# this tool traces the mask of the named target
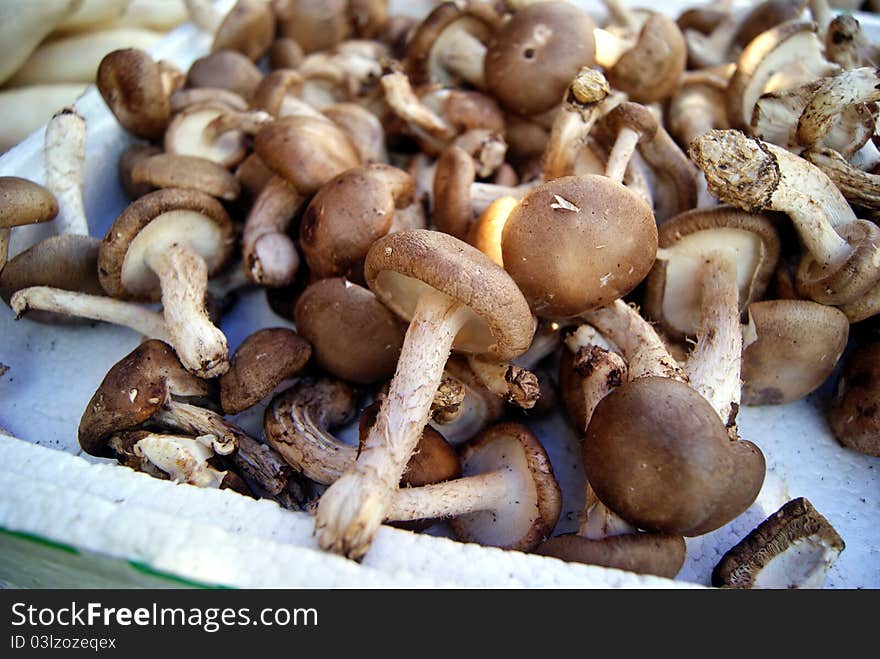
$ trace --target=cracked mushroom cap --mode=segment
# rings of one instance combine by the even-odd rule
[[[408,230],[387,235],[375,242],[367,255],[365,263],[365,277],[370,288],[383,303],[404,319],[411,319],[421,294],[433,288],[469,308],[470,316],[458,333],[453,345],[455,349],[476,354],[487,354],[501,360],[510,360],[526,351],[530,346],[535,327],[528,304],[513,279],[499,266],[477,249],[450,235],[430,230]]]
[[[44,222],[54,219],[58,212],[58,203],[54,195],[47,189],[39,184],[24,178],[12,176],[1,176],[0,181],[0,230],[36,223]]]
[[[404,338],[405,328],[399,319],[368,289],[341,278],[328,278],[312,282],[297,299],[294,316],[298,330],[312,345],[316,361],[322,369],[346,381],[362,384],[372,383],[390,377],[394,374]]]
[[[643,280],[653,265],[657,249],[657,228],[652,210],[641,197],[627,188],[601,175],[566,176],[543,184],[529,191],[509,215],[502,234],[502,251],[505,268],[517,283],[538,316],[544,318],[566,318],[603,306],[629,293]]]
[[[138,137],[151,140],[161,138],[171,117],[171,106],[168,94],[163,83],[160,66],[148,53],[139,49],[129,48],[116,50],[105,55],[97,69],[96,84],[105,102],[124,129]]]
[[[690,536],[702,535],[727,523],[747,509],[756,499],[764,480],[765,460],[759,448],[746,440],[731,441],[726,427],[707,400],[684,382],[660,377],[642,377],[625,383],[604,397],[596,407],[588,426],[582,446],[582,456],[588,481],[602,504],[639,529]]]
[[[114,457],[106,443],[114,433],[132,428],[149,420],[163,405],[170,394],[183,397],[204,397],[208,395],[208,383],[186,371],[180,363],[171,347],[162,341],[148,339],[114,365],[107,373],[88,404],[81,418],[78,433],[79,443],[83,450],[92,455],[104,457]]]
[[[200,192],[175,188],[166,188],[149,193],[133,202],[119,215],[101,243],[98,259],[98,273],[103,290],[115,298],[148,301],[159,301],[161,294],[158,276],[145,264],[146,250],[161,250],[163,245],[169,246],[185,242],[200,255],[207,265],[209,277],[226,263],[234,244],[234,225],[223,207],[216,199]]]
[[[836,308],[805,300],[760,300],[748,306],[748,323],[743,329],[742,378],[742,403],[746,405],[768,405],[783,404],[801,399],[816,389],[829,378],[847,345],[850,324],[845,314]]]
[[[740,312],[744,312],[749,304],[762,298],[773,276],[780,254],[780,239],[773,223],[768,216],[750,213],[728,206],[691,209],[670,218],[658,228],[658,257],[646,280],[644,312],[655,321],[659,321],[668,335],[678,338],[696,335],[701,327],[701,298],[698,283],[700,269],[706,254],[723,246],[732,251],[736,262]]]
[[[801,497],[788,502],[763,522],[739,543],[727,552],[713,570],[711,580],[714,587],[749,589],[762,589],[822,588],[828,571],[845,547],[845,543],[831,524],[805,498]]]
[[[509,422],[494,425],[483,431],[461,450],[462,477],[467,477],[504,469],[518,476],[518,488],[496,503],[494,509],[457,516],[448,522],[460,541],[529,552],[552,533],[561,512],[561,491],[555,478],[550,460],[538,438],[525,425]]]
[[[412,176],[403,170],[386,164],[374,163],[348,169],[322,185],[307,206],[300,224],[300,247],[313,275],[318,278],[344,276],[362,262],[374,241],[391,231],[396,211],[414,204],[415,183]]]
[[[230,369],[219,378],[221,406],[225,414],[236,414],[258,403],[270,394],[284,381],[294,377],[302,371],[312,356],[312,348],[308,341],[289,328],[265,328],[250,334],[239,346],[230,359]]]
[[[494,33],[488,44],[484,67],[487,89],[502,106],[514,113],[527,116],[541,113],[560,103],[567,87],[580,69],[595,63],[594,20],[586,11],[572,4],[564,2],[538,2],[519,10]]]
[[[835,437],[840,444],[864,454],[880,458],[880,343],[871,342],[858,346],[846,357],[828,413],[829,425]]]
[[[537,547],[534,553],[557,558],[567,562],[575,562],[624,570],[640,574],[654,575],[671,579],[675,578],[683,566],[686,555],[686,546],[683,536],[674,534],[637,532],[597,539],[592,539],[575,534],[564,534],[550,538]]]

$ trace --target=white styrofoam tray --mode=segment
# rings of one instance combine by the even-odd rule
[[[833,524],[848,546],[829,573],[828,588],[880,588],[880,483],[877,460],[840,447],[829,434],[822,412],[830,391],[827,386],[807,399],[781,407],[743,408],[740,414],[741,435],[762,447],[768,468],[764,489],[755,504],[737,520],[713,533],[688,540],[688,559],[677,580],[671,581],[454,542],[449,539],[383,527],[361,566],[316,549],[310,516],[282,510],[272,502],[255,502],[228,492],[208,491],[158,480],[82,455],[75,434],[81,413],[108,369],[138,344],[140,337],[130,330],[99,324],[54,327],[15,319],[4,305],[0,311],[0,362],[10,368],[0,378],[0,426],[19,439],[0,439],[0,526],[116,557],[132,559],[185,578],[224,585],[287,587],[423,587],[427,586],[512,587],[686,587],[709,584],[711,570],[723,553],[789,499],[805,495]],[[116,160],[129,140],[92,87],[75,104],[88,122],[85,203],[93,235],[102,236],[126,202],[117,181]],[[564,508],[557,532],[575,531],[582,500],[583,479],[578,463],[578,439],[559,417],[529,421],[547,448],[564,493]],[[222,323],[232,350],[256,328],[292,325],[269,310],[260,291],[245,296]],[[154,50],[154,57],[173,60],[184,69],[209,48],[210,38],[187,23],[173,32]],[[19,175],[42,183],[42,129],[0,158],[0,175]],[[14,231],[12,254],[52,232],[51,226]],[[249,431],[259,433],[259,412],[238,419]],[[674,16],[685,3],[666,1],[658,5]],[[880,22],[866,16],[862,22],[880,39]],[[422,11],[428,3],[395,3],[408,11]],[[585,3],[595,16],[604,13],[596,3]]]

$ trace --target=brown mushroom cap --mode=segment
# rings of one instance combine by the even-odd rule
[[[658,258],[647,278],[644,299],[644,310],[649,317],[660,322],[667,334],[676,338],[695,335],[699,331],[701,320],[701,305],[698,275],[705,254],[722,246],[733,251],[737,267],[737,281],[739,288],[739,305],[742,313],[750,303],[762,298],[774,273],[780,252],[780,238],[769,216],[749,213],[729,206],[716,206],[708,208],[696,208],[676,215],[660,225],[658,232]]]
[[[194,397],[203,397],[208,395],[208,382],[189,374],[179,362],[172,348],[163,342],[156,340],[149,340],[142,343],[113,366],[105,376],[86,408],[80,420],[78,435],[80,445],[84,451],[92,455],[110,457],[111,453],[105,443],[114,432],[130,429],[148,420],[162,407],[171,391],[177,396]]]
[[[297,41],[306,53],[330,49],[349,36],[351,31],[348,15],[348,3],[344,0],[288,0],[284,2],[275,2],[275,8],[279,36],[292,38]]]
[[[461,515],[451,519],[449,523],[458,538],[463,541],[523,551],[531,550],[551,534],[558,520],[561,510],[561,491],[555,478],[549,458],[540,441],[525,425],[506,422],[493,425],[482,432],[464,447],[461,453],[462,473],[464,477],[505,469],[521,476],[521,490],[512,493],[494,509]]]
[[[414,202],[415,182],[405,170],[379,163],[349,168],[320,187],[305,210],[300,227],[300,247],[312,273],[319,278],[346,275],[352,267],[361,262],[374,241],[390,231],[396,210],[407,207]]]
[[[704,534],[729,522],[748,508],[760,492],[765,472],[764,458],[758,447],[748,441],[731,441],[726,428],[708,402],[688,385],[668,378],[642,377],[623,384],[602,399],[592,415],[582,446],[582,455],[587,478],[601,502],[625,520],[641,529],[691,536]]]
[[[236,414],[256,404],[270,394],[278,385],[300,373],[311,358],[312,350],[308,341],[287,328],[265,328],[250,334],[240,345],[231,357],[229,370],[219,378],[221,406],[225,414]]]
[[[54,219],[58,212],[58,204],[54,195],[46,188],[39,184],[24,178],[12,176],[1,176],[0,181],[0,229],[48,221]]]
[[[714,587],[745,588],[820,588],[824,581],[827,570],[845,548],[845,543],[834,528],[805,498],[801,497],[788,502],[764,521],[739,543],[725,554],[713,570],[711,580]]]
[[[880,457],[880,343],[867,343],[857,347],[846,357],[828,413],[829,425],[835,437],[843,446],[874,457]]]
[[[227,13],[215,33],[211,51],[232,50],[240,52],[256,62],[266,53],[272,44],[276,30],[275,12],[271,4],[265,0],[238,0],[231,10]]]
[[[527,303],[516,284],[506,272],[477,249],[447,234],[429,230],[411,230],[389,234],[373,243],[365,262],[365,277],[370,288],[387,306],[404,319],[411,318],[421,294],[432,288],[456,300],[473,312],[458,333],[454,345],[455,349],[478,354],[488,353],[500,360],[510,360],[528,350],[534,330],[533,319]]]
[[[173,188],[164,188],[148,194],[131,203],[117,218],[101,243],[98,261],[99,280],[106,293],[116,298],[150,301],[158,301],[160,297],[159,279],[144,262],[144,253],[148,248],[154,250],[159,245],[186,242],[202,256],[208,268],[209,276],[219,269],[230,255],[234,242],[234,225],[221,204],[214,198],[196,191]]]
[[[553,557],[569,562],[584,563],[673,579],[680,572],[686,557],[686,546],[683,536],[674,534],[637,532],[595,540],[575,534],[564,534],[550,538],[537,547],[533,553]]]
[[[744,344],[742,355],[742,403],[746,405],[784,404],[802,398],[816,389],[830,376],[847,344],[849,333],[849,321],[840,310],[810,300],[761,300],[748,305],[749,321],[743,332]]]
[[[581,67],[593,65],[595,60],[594,21],[586,11],[572,4],[561,2],[541,2],[532,4],[518,11],[495,32],[489,42],[484,65],[487,89],[507,110],[522,115],[533,115],[547,110],[561,102],[565,90]]]
[[[117,50],[107,54],[100,62],[96,77],[96,84],[103,98],[123,128],[135,136],[151,140],[160,138],[165,130],[171,115],[169,96],[164,87],[160,67],[147,52],[139,49],[130,48]]]
[[[136,164],[147,157],[163,153],[161,148],[152,144],[133,142],[123,150],[119,160],[119,180],[126,197],[132,201],[155,189],[152,185],[143,183],[133,183],[131,175]]]
[[[476,179],[476,168],[473,158],[462,148],[453,144],[444,149],[437,160],[433,184],[433,219],[436,229],[464,240],[469,234],[474,220],[474,212],[471,199],[471,186]]]
[[[131,183],[151,186],[155,188],[183,188],[197,190],[228,201],[236,199],[240,191],[240,183],[228,169],[213,161],[201,157],[176,154],[159,153],[139,159],[131,168]]]
[[[365,384],[391,377],[394,373],[403,342],[405,329],[399,319],[367,289],[340,278],[328,278],[313,282],[301,294],[296,304],[294,315],[297,329],[312,345],[316,361],[322,369],[346,381]]]
[[[653,265],[657,248],[657,230],[652,210],[638,195],[625,187],[599,175],[561,177],[536,187],[526,194],[507,219],[502,236],[502,251],[505,268],[517,283],[539,317],[562,318],[575,316],[587,310],[603,306],[627,294],[647,275]]]
[[[219,88],[231,90],[246,99],[250,99],[264,75],[249,57],[239,52],[232,50],[220,50],[195,60],[188,70],[186,82],[186,87],[191,88],[207,87],[212,88]]]

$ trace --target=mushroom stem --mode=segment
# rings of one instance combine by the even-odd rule
[[[178,243],[167,248],[163,245],[161,249],[147,249],[144,256],[145,262],[160,279],[163,311],[167,330],[172,339],[170,343],[174,345],[182,364],[193,373],[204,378],[216,377],[228,370],[228,348],[226,338],[222,332],[211,323],[205,308],[205,298],[207,290],[208,270],[204,260],[190,245]]]
[[[271,114],[262,110],[251,110],[241,111],[229,109],[224,111],[206,125],[203,132],[204,139],[210,142],[215,142],[223,134],[230,131],[238,131],[253,136],[263,127],[275,119]]]
[[[507,468],[414,488],[401,488],[394,491],[386,521],[409,521],[427,519],[452,517],[485,510],[495,509],[520,487],[520,478]]]
[[[809,99],[798,120],[796,134],[798,143],[808,148],[818,144],[830,131],[835,121],[839,120],[841,112],[857,104],[866,103],[873,103],[880,100],[880,70],[870,67],[862,67],[841,72],[824,82]]]
[[[55,114],[46,127],[43,156],[46,188],[56,196],[58,203],[58,212],[55,221],[58,233],[62,235],[89,235],[89,229],[83,202],[83,164],[85,159],[86,137],[86,122],[73,108],[67,107]]]
[[[605,176],[614,181],[622,184],[625,172],[635,151],[637,145],[642,136],[638,131],[627,127],[622,127],[619,131],[609,155],[606,163]]]
[[[593,540],[600,540],[610,537],[637,532],[637,528],[625,521],[601,502],[598,498],[590,485],[586,482],[585,489],[585,506],[582,520],[576,535]]]
[[[272,287],[283,286],[291,282],[299,266],[300,258],[293,242],[286,232],[289,226],[305,199],[295,188],[281,177],[276,175],[271,178],[259,194],[247,216],[242,238],[242,251],[245,266],[249,275],[255,283]]]
[[[710,192],[724,202],[748,211],[769,210],[784,212],[792,219],[806,248],[823,267],[835,269],[849,257],[853,248],[838,233],[836,229],[856,221],[856,216],[840,191],[823,172],[800,157],[780,147],[749,137],[737,130],[712,130],[696,138],[691,144],[689,150],[690,156],[705,174]]]
[[[388,71],[382,75],[381,82],[384,92],[386,101],[394,113],[414,128],[423,130],[433,137],[446,142],[452,139],[455,135],[455,129],[446,121],[421,102],[412,88],[409,78],[405,73],[398,71]]]
[[[701,328],[697,343],[685,366],[690,385],[710,403],[731,433],[735,435],[736,420],[741,398],[741,359],[743,342],[739,308],[736,261],[730,250],[719,249],[708,253],[700,270],[701,304]]]
[[[444,294],[431,291],[420,296],[402,347],[396,372],[378,415],[363,444],[355,464],[324,493],[318,505],[316,517],[316,530],[320,546],[354,558],[364,556],[382,522],[411,455],[429,418],[431,405],[456,336],[468,317],[467,308]]]
[[[498,361],[475,355],[469,355],[468,362],[470,367],[484,385],[494,394],[524,409],[531,409],[537,401],[540,393],[540,387],[536,376],[525,367],[511,363]]]
[[[455,76],[460,78],[478,89],[485,89],[484,68],[484,61],[487,50],[486,45],[469,31],[463,30],[453,30],[445,40],[445,46],[439,55],[439,61],[440,65]]]
[[[141,306],[106,296],[101,296],[75,292],[48,286],[33,286],[20,289],[13,294],[10,300],[10,306],[18,319],[29,310],[38,310],[101,321],[130,328],[149,338],[159,339],[167,343],[171,343],[163,315]]]
[[[608,306],[582,313],[581,319],[593,326],[617,346],[628,364],[630,379],[653,376],[670,378],[686,382],[686,376],[670,353],[652,325],[643,318],[635,308],[618,299]]]
[[[635,45],[636,41],[634,37],[626,38],[620,36],[602,28],[596,28],[593,30],[593,34],[595,43],[595,54],[596,64],[606,70],[613,68],[625,53]]]
[[[516,186],[506,186],[492,183],[476,182],[472,183],[470,187],[471,197],[471,203],[473,210],[476,215],[482,214],[496,199],[505,196],[513,197],[515,199],[521,199],[529,191],[541,183],[541,181],[534,181]]]
[[[214,452],[197,438],[175,435],[149,433],[138,441],[134,446],[134,454],[146,460],[169,476],[170,480],[189,484],[205,488],[220,488],[226,474],[211,467],[207,461],[214,456]]]

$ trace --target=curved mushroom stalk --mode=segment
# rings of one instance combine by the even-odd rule
[[[227,474],[212,467],[208,462],[214,455],[211,445],[213,439],[209,436],[196,437],[151,433],[146,433],[135,443],[132,450],[135,455],[147,461],[158,469],[167,474],[170,480],[189,484],[205,488],[220,488]]]
[[[418,230],[393,233],[375,242],[366,258],[365,272],[370,288],[399,314],[411,318],[395,374],[376,421],[363,444],[355,465],[328,489],[317,506],[316,527],[320,546],[355,558],[365,555],[391,504],[391,497],[428,419],[431,405],[455,339],[473,352],[488,352],[501,359],[517,356],[528,348],[534,328],[528,305],[516,285],[504,271],[476,249],[448,235],[435,231]],[[482,277],[462,288],[463,268],[480,270]],[[503,319],[498,315],[503,307]]]
[[[534,407],[540,395],[540,388],[537,376],[525,367],[516,364],[500,362],[479,356],[472,355],[468,357],[469,366],[485,386],[495,395],[523,409],[530,409]]]
[[[83,202],[83,165],[85,160],[86,138],[86,122],[73,108],[67,107],[55,114],[46,126],[43,156],[45,171],[45,184],[47,189],[53,193],[58,201],[59,212],[55,219],[58,233],[62,235],[74,234],[88,236],[90,232]]]

